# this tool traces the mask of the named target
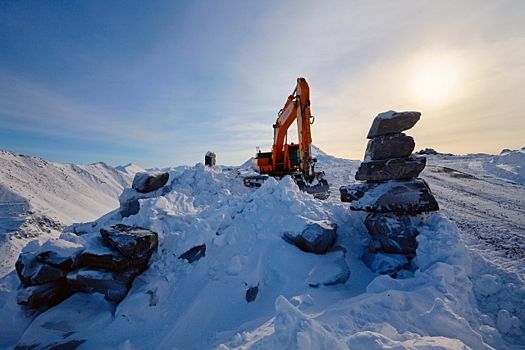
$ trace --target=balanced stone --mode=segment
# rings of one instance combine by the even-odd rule
[[[391,213],[372,213],[367,216],[364,223],[373,239],[380,241],[382,251],[393,254],[415,254],[417,246],[416,236],[418,235],[417,226],[418,222],[417,217],[406,215],[399,215]]]
[[[169,173],[165,172],[158,173],[152,174],[144,172],[140,172],[135,175],[132,185],[132,188],[141,193],[145,193],[152,192],[164,186],[167,182],[169,177]]]
[[[357,199],[351,200],[350,209],[371,212],[376,212],[385,213],[387,212],[415,214],[440,210],[438,204],[425,181],[421,179],[414,179],[406,181],[390,181],[382,183],[370,183],[354,185],[358,189],[353,189],[351,185],[346,188],[340,188],[343,200],[343,193],[347,191],[347,198],[356,197]]]
[[[425,167],[426,163],[426,158],[422,157],[410,157],[412,158],[402,159],[398,158],[394,159],[362,162],[354,178],[359,181],[372,181],[374,182],[390,180],[407,180],[417,177]]]
[[[415,111],[403,112],[387,111],[378,115],[374,120],[367,136],[368,140],[378,136],[390,134],[400,133],[405,130],[412,128],[420,119],[421,113]]]
[[[384,135],[376,137],[369,141],[367,147],[365,155],[365,161],[370,160],[382,160],[396,158],[405,158],[410,156],[415,147],[415,143],[413,138],[402,133]]]

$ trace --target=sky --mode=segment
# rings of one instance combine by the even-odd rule
[[[102,161],[114,166],[133,163],[145,168],[196,164],[203,161],[207,150],[216,153],[218,165],[240,165],[253,155],[257,147],[269,152],[273,139],[273,124],[288,95],[294,90],[297,77],[305,77],[310,86],[311,108],[315,121],[312,130],[313,143],[327,153],[342,158],[362,160],[367,142],[366,135],[374,117],[383,111],[419,111],[423,114],[417,125],[405,133],[415,138],[416,150],[430,147],[440,152],[457,154],[478,153],[500,154],[500,150],[525,148],[525,2],[521,1],[324,1],[200,1],[25,1],[3,0],[0,4],[0,149],[65,163],[87,164]],[[297,138],[293,126],[289,132],[289,141]]]

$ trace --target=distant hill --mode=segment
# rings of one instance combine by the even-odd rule
[[[17,257],[20,250],[27,242],[35,237],[45,240],[57,236],[64,227],[75,222],[92,221],[104,214],[119,207],[118,198],[125,187],[130,187],[134,174],[138,171],[144,171],[139,167],[131,164],[117,169],[102,162],[86,165],[64,164],[47,161],[39,158],[0,150],[0,277],[12,268],[12,259]]]

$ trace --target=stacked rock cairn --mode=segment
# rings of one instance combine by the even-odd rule
[[[402,132],[410,129],[420,120],[421,112],[403,112],[387,111],[378,115],[374,120],[367,136],[369,140],[364,159],[355,176],[357,184],[340,187],[341,201],[350,203],[350,209],[369,212],[364,223],[373,241],[363,256],[364,262],[375,271],[394,275],[400,270],[408,267],[416,252],[417,244],[418,227],[424,222],[426,213],[439,210],[439,206],[426,182],[418,177],[426,164],[426,158],[412,155],[415,145],[414,139]]]

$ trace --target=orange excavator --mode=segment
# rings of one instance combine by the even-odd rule
[[[316,172],[314,168],[317,160],[312,157],[311,146],[312,142],[311,127],[315,119],[310,113],[310,92],[308,84],[304,78],[298,78],[296,86],[293,92],[288,98],[283,108],[279,111],[277,119],[274,125],[274,140],[271,152],[262,152],[258,149],[252,163],[253,169],[261,175],[246,176],[243,183],[248,186],[260,186],[268,176],[279,178],[289,175],[295,180],[301,190],[311,194],[316,198],[325,199],[329,197],[329,184],[323,177],[325,172]],[[297,121],[298,135],[298,144],[287,143],[287,131],[294,121]]]

